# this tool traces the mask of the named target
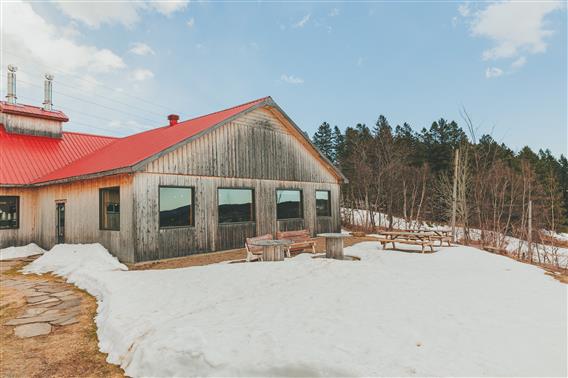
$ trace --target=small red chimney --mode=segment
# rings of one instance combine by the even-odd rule
[[[172,126],[177,124],[179,119],[179,115],[175,114],[170,114],[169,116],[168,114],[169,125]]]

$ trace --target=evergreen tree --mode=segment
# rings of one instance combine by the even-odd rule
[[[345,138],[338,126],[335,126],[333,132],[333,141],[334,157],[334,161],[333,161],[336,166],[340,166],[340,160],[344,153],[344,150]]]
[[[314,144],[330,161],[334,162],[335,158],[334,141],[331,126],[327,122],[323,122],[319,127],[317,131],[314,135],[312,140]]]

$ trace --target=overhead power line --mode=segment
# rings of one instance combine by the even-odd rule
[[[126,92],[117,91],[116,88],[111,87],[100,82],[86,79],[86,78],[74,73],[57,68],[51,67],[43,63],[35,62],[33,63],[46,69],[52,73],[58,73],[64,75],[71,76],[78,80],[82,81],[91,85],[96,85],[100,87],[105,88],[117,94],[133,98],[137,100],[145,103],[149,105],[161,108],[166,110],[170,113],[175,113],[176,111],[170,107],[146,99]],[[23,63],[31,60],[26,58],[7,50],[4,48],[0,48],[3,52],[12,56],[21,59]]]
[[[102,104],[84,99],[80,98],[76,96],[70,95],[57,90],[53,90],[53,92],[69,98],[70,98],[86,103],[113,111],[143,120],[151,124],[155,124],[157,127],[160,123],[164,123],[163,121],[151,120],[137,114],[124,111],[124,110],[112,107]],[[34,83],[26,82],[28,81],[18,80],[23,83],[41,88],[42,86]]]

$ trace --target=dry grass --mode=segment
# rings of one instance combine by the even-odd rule
[[[0,287],[0,300],[4,304],[0,310],[0,369],[2,377],[123,377],[123,371],[117,366],[106,363],[106,354],[99,352],[95,325],[93,319],[96,312],[96,299],[71,285],[66,284],[82,298],[80,319],[79,323],[62,327],[55,327],[49,335],[24,339],[20,339],[14,336],[13,327],[3,325],[7,321],[13,318],[23,311],[25,300],[22,293],[15,289],[7,287]],[[43,279],[50,281],[63,283],[62,279],[48,275],[37,276],[31,275],[24,278],[28,280]],[[2,279],[12,278],[23,264],[21,264],[2,275]]]
[[[164,260],[132,264],[129,265],[129,269],[134,270],[167,269],[173,269],[194,266],[198,266],[205,265],[227,261],[242,260],[246,259],[246,252],[244,248],[219,252],[199,254],[183,257]],[[369,237],[349,237],[344,239],[345,248],[363,241],[376,241],[376,239]],[[322,238],[316,238],[316,252],[323,252],[325,249],[325,240]]]

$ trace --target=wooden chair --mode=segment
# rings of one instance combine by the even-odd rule
[[[252,244],[253,242],[263,240],[273,240],[273,235],[269,234],[259,236],[250,238],[246,238],[245,244],[245,248],[247,252],[246,261],[249,262],[255,260],[262,261],[263,255],[263,249],[261,246],[257,246]]]
[[[287,257],[290,257],[291,252],[302,251],[306,249],[311,249],[312,253],[316,253],[315,248],[315,241],[311,240],[311,236],[308,230],[306,228],[305,230],[291,231],[284,231],[276,233],[276,239],[281,240],[290,240],[293,242],[288,248],[287,253]]]

